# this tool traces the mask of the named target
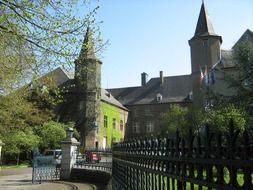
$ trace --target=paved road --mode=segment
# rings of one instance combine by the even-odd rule
[[[92,185],[80,183],[75,183],[62,181],[54,182],[45,182],[41,184],[32,184],[31,180],[32,176],[32,169],[30,168],[21,168],[19,169],[4,169],[0,170],[0,190],[35,190],[33,189],[40,190],[94,190],[94,188]]]

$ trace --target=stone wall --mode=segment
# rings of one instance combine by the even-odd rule
[[[98,190],[110,190],[111,174],[107,172],[104,171],[90,170],[78,168],[73,168],[71,174],[71,180],[78,181],[80,181],[93,184],[96,185]]]

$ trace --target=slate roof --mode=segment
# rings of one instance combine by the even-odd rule
[[[56,82],[58,86],[64,87],[65,86],[71,86],[75,83],[74,79],[74,75],[71,73],[70,73],[64,69],[60,67],[59,67],[54,70],[48,73],[47,76],[52,76]],[[105,89],[101,89],[101,100],[108,103],[116,106],[123,109],[127,110],[127,108],[125,107],[116,99],[106,90]]]
[[[249,41],[253,43],[253,32],[249,29],[247,29],[239,39],[234,45],[232,48],[233,49],[235,49],[239,44],[244,42],[245,40]]]
[[[203,2],[202,4],[198,20],[197,25],[195,31],[195,35],[193,36],[208,35],[216,35],[216,33],[215,33],[211,22],[207,11]]]
[[[164,81],[162,85],[160,85],[160,78],[153,78],[148,81],[145,85],[138,87],[123,88],[113,89],[107,89],[118,100],[124,105],[129,105],[152,104],[164,103],[183,102],[189,102],[189,95],[192,90],[192,81],[190,75],[183,75],[179,76],[164,77]],[[157,95],[161,94],[162,97],[161,101],[157,101]]]
[[[137,89],[142,88],[139,86],[137,87],[129,87],[121,88],[107,89],[107,91],[111,93],[117,100],[121,100],[120,101],[124,106],[128,101],[129,103],[129,99],[134,99],[135,97],[135,93]]]
[[[113,105],[117,106],[117,107],[127,110],[129,110],[121,104],[117,99],[115,99],[111,93],[104,89],[101,89],[101,100]]]
[[[208,36],[219,37],[220,42],[222,42],[222,37],[218,35],[215,33],[210,19],[206,8],[205,7],[204,2],[202,2],[201,8],[198,19],[197,25],[196,27],[194,36],[189,40],[189,42],[194,39],[195,39]]]
[[[235,66],[235,63],[233,61],[233,50],[221,50],[221,63],[223,68],[230,68]]]
[[[53,78],[55,81],[57,85],[58,86],[59,86],[64,83],[70,79],[72,79],[75,77],[70,73],[66,71],[66,70],[61,67],[59,67],[54,70],[50,72],[43,76],[41,77],[53,77]]]
[[[236,47],[240,44],[246,41],[246,40],[252,42],[253,44],[253,32],[251,30],[247,29],[239,39],[230,50],[221,50],[221,60],[216,64],[212,67],[215,68],[217,66],[219,66],[219,68],[225,68],[223,69],[231,68],[235,67],[235,62],[233,60],[233,52]]]

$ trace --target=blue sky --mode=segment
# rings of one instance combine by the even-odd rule
[[[102,88],[112,88],[132,86],[140,86],[140,76],[142,72],[146,72],[150,78],[159,76],[159,71],[162,70],[166,76],[190,74],[190,49],[187,41],[194,35],[202,0],[105,0],[99,0],[100,9],[98,11],[97,19],[102,21],[101,30],[103,38],[110,40],[110,45],[103,54],[101,59],[103,63],[102,68]],[[205,0],[205,4],[212,22],[215,32],[223,37],[222,49],[230,49],[247,28],[253,30],[253,4],[252,0]]]

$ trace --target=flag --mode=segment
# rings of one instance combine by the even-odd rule
[[[211,80],[212,84],[214,84],[216,79],[216,77],[214,69],[212,69],[211,74]]]
[[[207,65],[205,65],[205,70],[204,75],[205,83],[206,87],[209,83],[209,78]]]
[[[200,85],[201,85],[204,78],[204,75],[202,71],[201,67],[199,67],[200,69]]]

